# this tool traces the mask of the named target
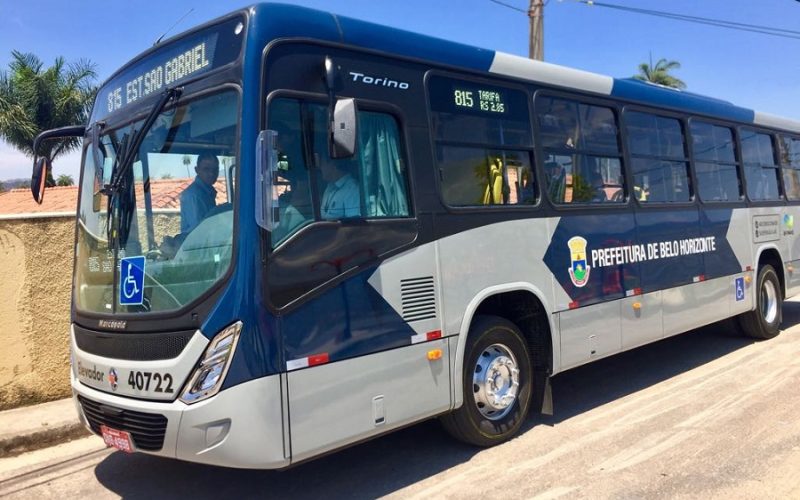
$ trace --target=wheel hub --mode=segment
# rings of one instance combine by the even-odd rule
[[[502,344],[493,344],[485,349],[478,357],[475,367],[473,379],[473,389],[475,402],[478,409],[483,416],[491,420],[496,420],[504,417],[511,409],[517,398],[519,385],[519,370],[516,360],[510,350]]]
[[[768,324],[772,324],[776,319],[778,312],[777,292],[773,282],[768,280],[764,280],[761,289],[761,300],[762,312],[764,319]]]

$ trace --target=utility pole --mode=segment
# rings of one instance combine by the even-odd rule
[[[543,61],[544,57],[543,42],[544,44],[543,30],[544,0],[530,0],[528,15],[530,19],[530,32],[529,55],[530,59]]]

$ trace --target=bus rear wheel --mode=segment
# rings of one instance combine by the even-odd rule
[[[758,272],[756,306],[754,310],[738,316],[741,329],[745,335],[758,339],[769,339],[779,335],[782,318],[782,294],[780,282],[774,268],[770,265],[764,265]]]
[[[515,435],[524,421],[530,406],[532,389],[532,368],[526,341],[517,327],[509,321],[496,316],[480,316],[475,318],[469,332],[464,359],[463,389],[464,399],[462,406],[441,419],[445,428],[453,437],[470,444],[486,447],[502,443]]]

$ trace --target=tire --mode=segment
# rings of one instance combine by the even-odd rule
[[[496,316],[476,316],[468,334],[463,367],[463,405],[441,419],[446,430],[457,439],[470,444],[486,447],[504,442],[516,434],[527,416],[531,401],[533,373],[527,343],[517,327],[509,321]],[[494,384],[488,381],[488,373],[495,373]],[[513,387],[514,375],[512,369],[516,369],[517,387]]]
[[[782,320],[782,291],[779,279],[772,265],[764,265],[758,272],[756,304],[755,310],[739,315],[739,322],[742,332],[747,336],[761,340],[773,338],[779,334]]]

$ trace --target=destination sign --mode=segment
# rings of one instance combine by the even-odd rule
[[[481,89],[470,90],[456,87],[453,91],[454,104],[457,106],[490,113],[506,113],[506,105],[501,92],[495,90]]]
[[[166,45],[118,74],[99,91],[92,115],[92,122],[100,119],[152,95],[160,93],[167,88],[175,86],[192,77],[198,76],[235,61],[240,54],[244,35],[243,30],[244,18],[234,18],[220,24],[203,30]]]
[[[428,84],[430,99],[430,106],[433,111],[478,116],[495,119],[529,122],[527,96],[524,91],[495,85],[485,84],[436,75],[430,78]]]
[[[118,87],[109,89],[106,94],[107,113],[111,113],[144,97],[162,90],[166,86],[170,86],[176,82],[195,74],[211,66],[209,59],[213,60],[213,53],[217,36],[213,36],[211,40],[205,41],[177,56],[155,66],[142,74],[135,75],[128,81]]]
[[[491,83],[452,78],[441,75],[432,75],[427,82],[435,136],[437,140],[454,141],[461,143],[493,143],[499,145],[532,146],[532,136],[529,113],[529,96],[524,90]]]

